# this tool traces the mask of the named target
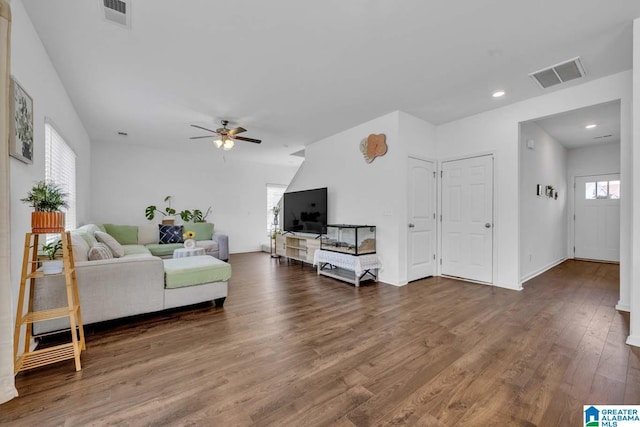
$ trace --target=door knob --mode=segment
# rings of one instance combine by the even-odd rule
[[[491,228],[491,224],[489,223],[485,223],[485,228]]]
[[[416,226],[414,224],[410,223],[408,225],[409,228],[413,228]]]

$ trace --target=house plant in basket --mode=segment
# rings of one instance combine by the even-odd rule
[[[60,209],[69,207],[65,198],[69,195],[63,192],[61,187],[53,182],[39,181],[32,188],[25,198],[20,200],[34,208],[34,212],[32,212],[32,233],[57,233],[64,232],[65,226],[65,215]]]
[[[43,263],[43,270],[44,274],[58,274],[62,272],[63,268],[63,260],[56,260],[56,256],[58,251],[62,249],[62,241],[60,240],[55,241],[41,246],[42,251],[46,254],[49,259],[49,261]]]

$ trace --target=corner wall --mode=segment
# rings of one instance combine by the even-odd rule
[[[566,225],[568,192],[567,177],[567,150],[536,123],[530,122],[521,124],[520,158],[520,281],[524,282],[561,262],[567,258],[567,229]],[[558,193],[557,199],[547,197],[544,193],[544,188],[551,184]],[[539,184],[543,186],[543,194],[536,196],[536,186]],[[533,148],[528,148],[527,141],[533,141]]]
[[[34,145],[33,164],[29,165],[10,157],[11,193],[11,278],[14,306],[17,299],[21,269],[25,233],[31,230],[30,220],[32,208],[20,202],[36,181],[44,179],[45,170],[44,153],[44,128],[45,118],[50,119],[76,154],[77,212],[77,221],[83,221],[89,216],[90,198],[90,169],[91,147],[89,137],[73,106],[59,77],[21,2],[17,0],[12,0],[11,5],[13,17],[11,43],[11,73],[33,99],[34,113]]]
[[[172,149],[130,144],[96,142],[93,147],[92,166],[92,187],[93,193],[91,222],[123,224],[142,224],[147,222],[144,212],[146,206],[157,205],[160,209],[164,209],[163,198],[168,195],[172,195],[172,206],[178,211],[186,209],[199,209],[204,212],[211,205],[212,211],[207,220],[215,224],[215,230],[229,236],[230,253],[259,251],[261,243],[267,240],[266,217],[266,184],[288,185],[298,167],[261,164],[234,160],[232,153],[225,155],[210,144],[200,147],[193,146],[188,149]],[[161,222],[157,216],[153,222]]]
[[[632,263],[629,307],[631,312],[630,327],[630,334],[627,340],[628,344],[640,347],[640,185],[638,181],[640,177],[640,119],[637,114],[640,110],[640,18],[634,20],[633,31],[633,86],[632,90],[633,108],[636,118],[633,122],[633,149],[628,155],[632,160],[633,181],[634,185],[631,189],[625,188],[620,189],[622,194],[632,194],[633,214],[631,228],[631,255],[630,259]],[[624,201],[623,196],[620,203]],[[623,152],[623,156],[628,153]],[[622,300],[619,304],[623,304]]]
[[[396,111],[319,141],[307,146],[305,163],[286,191],[295,191],[328,186],[328,223],[364,224],[377,226],[377,253],[383,266],[380,272],[380,280],[395,285],[407,284],[407,164],[409,154],[426,159],[435,158],[435,127],[430,124],[403,112]],[[366,163],[359,149],[360,141],[371,134],[386,134],[388,151],[385,156],[376,158],[372,163]]]
[[[519,123],[583,107],[621,99],[621,159],[622,191],[630,195],[629,189],[624,185],[630,185],[630,163],[624,163],[631,153],[631,71],[627,71],[575,86],[438,126],[436,130],[438,152],[437,157],[442,160],[482,153],[493,152],[495,156],[494,244],[497,250],[495,285],[512,289],[521,289],[519,270],[519,229],[519,189],[518,156]],[[621,301],[629,296],[630,258],[628,235],[621,233]],[[621,230],[630,230],[631,213],[629,200],[621,200]]]

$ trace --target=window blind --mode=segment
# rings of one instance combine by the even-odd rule
[[[75,169],[76,155],[62,137],[50,123],[45,123],[45,177],[46,181],[58,184],[67,195],[68,208],[65,212],[65,225],[66,229],[76,229],[76,173]]]
[[[274,217],[273,212],[273,207],[278,205],[287,187],[283,185],[267,184],[267,233],[270,235],[272,228],[281,228],[273,224]],[[279,222],[281,223],[282,219],[282,215],[279,215]]]

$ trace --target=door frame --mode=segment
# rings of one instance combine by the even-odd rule
[[[572,175],[569,182],[572,182],[572,191],[569,191],[569,198],[568,203],[571,203],[571,210],[568,214],[567,222],[568,228],[568,248],[567,246],[568,253],[567,257],[570,259],[575,259],[575,226],[576,204],[576,195],[577,187],[576,182],[577,178],[613,175],[620,175],[620,179],[622,184],[622,174],[619,172],[612,172],[610,173],[597,173],[595,174],[581,173],[577,175]],[[620,237],[622,237],[622,207],[620,210]],[[622,238],[620,244],[620,254],[622,254]],[[606,260],[601,262],[607,262]]]
[[[438,218],[440,206],[439,205],[439,184],[440,165],[438,160],[422,156],[409,153],[407,156],[406,166],[407,164],[407,184],[406,189],[407,193],[404,220],[406,224],[408,216],[409,193],[408,178],[409,163],[411,159],[428,162],[433,164],[434,170],[436,175],[436,179],[434,185],[434,200],[433,200],[436,216],[434,227],[435,246],[434,251],[436,258],[434,262],[435,266],[432,278],[433,277],[440,275],[439,263],[437,261],[440,257],[439,234],[439,230],[440,228]],[[405,282],[409,284],[409,270],[408,266],[409,260],[408,253],[409,255],[409,232],[408,227],[405,227],[404,239],[405,243],[404,247],[406,252],[404,267]]]
[[[496,284],[498,271],[497,264],[498,245],[497,244],[497,231],[499,231],[499,213],[497,209],[497,203],[499,195],[496,190],[496,179],[497,157],[494,150],[490,150],[473,154],[448,157],[439,160],[438,164],[436,177],[437,193],[439,197],[439,202],[437,206],[437,240],[439,244],[437,250],[437,259],[436,268],[438,276],[443,276],[442,271],[441,257],[443,252],[442,227],[442,164],[447,162],[470,159],[480,157],[490,157],[492,160],[492,185],[493,189],[492,212],[493,219],[492,224],[492,280],[490,283],[471,280],[469,279],[455,278],[458,280],[492,286]]]

